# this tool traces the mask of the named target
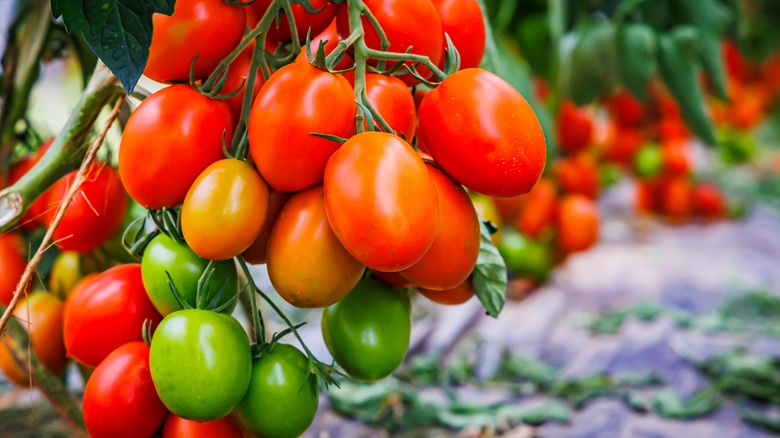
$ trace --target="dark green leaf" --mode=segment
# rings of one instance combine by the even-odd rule
[[[615,41],[616,30],[614,26],[608,22],[597,22],[582,26],[577,34],[578,40],[571,54],[571,60],[569,66],[571,70],[568,75],[567,93],[577,105],[585,105],[591,103],[613,85],[617,78],[617,53]]]
[[[764,411],[740,406],[739,411],[742,420],[748,423],[774,433],[780,433],[780,414],[776,411]]]
[[[714,33],[703,29],[700,33],[699,48],[700,58],[704,68],[713,85],[716,96],[720,99],[725,101],[728,100],[727,80],[720,40]]]
[[[724,34],[730,23],[733,17],[728,9],[717,0],[698,0],[694,1],[688,0],[675,0],[675,5],[685,19],[698,27],[702,30],[708,31],[720,36]]]
[[[507,270],[505,262],[492,242],[488,228],[484,223],[481,223],[481,241],[480,250],[477,262],[472,275],[476,295],[483,305],[490,316],[497,317],[504,305],[505,301],[505,294],[507,286]]]
[[[698,392],[687,400],[683,400],[678,393],[671,389],[664,389],[656,392],[654,402],[654,408],[659,415],[670,418],[683,419],[690,419],[702,417],[710,414],[720,407],[721,400],[715,387],[711,386]]]
[[[642,24],[628,24],[620,26],[616,34],[616,39],[618,66],[622,82],[628,91],[643,102],[646,97],[646,87],[656,68],[656,56],[655,52],[656,42],[656,35],[654,30],[649,26]]]

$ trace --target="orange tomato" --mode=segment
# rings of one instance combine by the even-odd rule
[[[457,305],[465,303],[473,297],[476,294],[470,277],[456,287],[446,290],[433,290],[421,288],[417,288],[419,292],[428,299],[436,303],[446,305]]]
[[[685,176],[674,176],[666,179],[661,182],[659,194],[660,211],[676,221],[686,219],[693,213],[693,188],[689,179]]]
[[[690,173],[692,169],[692,161],[690,147],[689,143],[682,141],[667,141],[661,145],[661,150],[663,158],[663,164],[664,172],[669,175],[686,175]]]
[[[554,174],[557,178],[561,188],[564,192],[581,194],[595,199],[599,191],[599,171],[598,166],[595,160],[592,156],[585,154],[580,154],[567,158],[563,158],[557,161],[554,166]]]
[[[10,303],[12,299],[17,286],[25,270],[27,263],[25,245],[24,241],[19,234],[12,233],[0,234],[0,303],[6,306]]]
[[[526,197],[525,207],[518,217],[515,223],[516,228],[526,235],[534,239],[538,238],[543,232],[554,225],[557,203],[557,191],[554,183],[548,178],[542,178],[539,182]]]
[[[558,233],[557,237],[560,248],[566,252],[584,251],[593,245],[598,240],[600,219],[598,210],[595,202],[591,199],[582,195],[572,194],[562,198],[558,212]]]
[[[414,286],[414,284],[402,277],[399,273],[395,273],[376,271],[372,271],[372,274],[383,282],[395,287],[403,287],[405,288]]]

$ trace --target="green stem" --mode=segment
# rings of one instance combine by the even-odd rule
[[[446,79],[447,75],[434,64],[431,61],[429,57],[410,53],[387,52],[373,49],[369,49],[367,55],[371,58],[380,60],[395,61],[410,61],[410,62],[422,64],[426,67],[440,80]]]
[[[349,24],[351,32],[351,36],[355,34],[355,41],[353,47],[355,58],[355,69],[354,94],[356,102],[364,102],[363,97],[366,93],[366,67],[368,59],[368,48],[365,41],[365,33],[362,22],[362,11],[365,6],[362,0],[347,0]],[[355,115],[356,125],[356,132],[360,133],[365,131],[364,125],[365,119],[365,115],[359,108]]]

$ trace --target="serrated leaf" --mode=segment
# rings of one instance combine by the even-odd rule
[[[505,303],[505,294],[507,287],[507,268],[505,262],[492,242],[488,227],[483,223],[481,223],[481,241],[480,250],[477,262],[472,274],[472,279],[476,295],[485,308],[488,314],[493,317],[497,317],[501,311]]]
[[[628,24],[620,26],[616,34],[616,46],[618,61],[618,68],[622,82],[628,91],[641,101],[646,100],[646,88],[649,81],[656,69],[656,35],[654,30],[649,26],[642,24]]]

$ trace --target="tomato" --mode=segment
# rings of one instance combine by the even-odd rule
[[[130,225],[138,219],[146,217],[148,213],[146,209],[132,199],[128,197],[128,205],[121,224],[109,240],[103,244],[102,248],[109,258],[119,263],[133,263],[138,262],[136,258],[128,252],[127,248],[124,247],[123,242],[124,233]]]
[[[578,193],[594,199],[597,197],[600,186],[598,165],[593,157],[585,153],[581,153],[574,156],[563,158],[557,161],[554,166],[554,172],[563,191],[567,193]]]
[[[494,244],[498,242],[503,228],[503,222],[499,211],[493,198],[477,194],[472,192],[470,195],[471,200],[481,220],[489,221],[498,230],[490,236]]]
[[[582,195],[568,195],[562,198],[558,212],[558,243],[560,248],[567,252],[581,251],[589,248],[598,240],[599,232],[599,215],[597,207],[594,201]]]
[[[232,116],[226,103],[209,99],[187,85],[174,85],[156,92],[144,100],[129,118],[122,137],[119,154],[119,169],[123,184],[132,198],[142,205],[154,209],[174,207],[182,203],[190,187],[200,173],[217,160],[224,158],[222,141],[224,132],[226,145],[230,143],[233,130]]]
[[[663,166],[665,173],[672,175],[685,175],[690,173],[692,169],[692,165],[690,153],[690,149],[688,143],[681,141],[664,142],[661,147],[661,151],[663,159]]]
[[[25,243],[19,234],[12,233],[0,234],[0,303],[6,306],[10,303],[13,298],[16,289],[24,273],[27,263]]]
[[[297,437],[304,433],[313,421],[318,407],[318,389],[316,381],[311,374],[309,362],[306,356],[292,345],[276,344],[269,351],[253,361],[252,368],[252,375],[248,390],[244,398],[236,409],[236,415],[247,430],[260,436],[278,438]]]
[[[311,7],[320,12],[314,13],[308,12],[303,4],[292,4],[291,7],[295,23],[298,38],[301,42],[306,40],[307,34],[316,35],[323,31],[334,19],[337,9],[329,0],[308,0]],[[255,28],[274,0],[257,0],[247,7],[247,26]],[[282,14],[278,20],[278,27],[272,25],[268,32],[268,40],[276,42],[290,41],[292,37],[288,18]]]
[[[426,255],[411,267],[400,272],[403,277],[417,285],[427,289],[444,290],[455,288],[466,280],[475,266],[479,253],[481,236],[479,220],[475,209],[468,195],[463,188],[432,164],[428,163],[427,166],[437,191],[440,223],[432,245]]]
[[[373,132],[365,132],[352,137],[330,158],[325,171],[324,188],[326,209],[329,221],[336,236],[353,257],[370,268],[388,272],[395,272],[408,268],[421,259],[432,245],[439,223],[438,203],[435,185],[423,161],[407,143],[392,134]]]
[[[49,292],[60,299],[64,299],[82,277],[83,273],[80,254],[73,252],[62,252],[56,258],[51,268],[49,279]]]
[[[401,136],[409,141],[414,138],[416,126],[416,117],[414,100],[410,91],[402,81],[395,77],[368,73],[366,77],[366,92],[369,101],[397,135]],[[367,123],[363,126],[367,128]]]
[[[619,128],[611,142],[606,145],[606,149],[603,153],[605,160],[613,162],[630,164],[635,154],[641,147],[645,141],[645,135],[641,130],[630,128]]]
[[[43,143],[35,154],[24,158],[14,165],[10,170],[8,176],[9,186],[14,184],[19,180],[37,164],[45,154],[54,140],[53,137]],[[49,192],[48,190],[29,206],[26,212],[19,221],[20,226],[27,231],[33,231],[41,225],[40,220],[46,213],[47,208],[46,201]]]
[[[184,238],[195,253],[204,258],[211,260],[224,260],[232,258],[242,253],[254,242],[260,231],[266,216],[268,204],[268,188],[258,173],[246,162],[234,159],[225,159],[214,163],[204,170],[193,183],[184,201],[181,212],[181,222]]]
[[[722,42],[722,51],[727,70],[729,77],[735,78],[743,80],[748,79],[753,73],[753,69],[749,62],[742,53],[737,43],[727,39]]]
[[[165,316],[182,308],[171,290],[168,281],[168,273],[178,292],[190,306],[196,307],[198,282],[210,262],[196,255],[185,243],[179,242],[161,233],[149,243],[144,252],[141,266],[143,283],[151,301],[160,314]],[[237,269],[233,260],[224,260],[216,263],[206,294],[205,303],[211,303],[214,299],[214,308],[234,299],[238,291]],[[236,300],[222,312],[230,315],[235,308]],[[216,299],[217,294],[221,294],[219,299]]]
[[[260,232],[255,240],[246,251],[242,254],[246,262],[252,264],[265,264],[267,261],[267,253],[268,243],[272,229],[282,209],[289,198],[289,194],[280,193],[274,190],[269,190],[269,198],[266,216]]]
[[[162,432],[162,438],[201,438],[208,437],[231,438],[244,438],[244,433],[235,419],[231,416],[227,416],[221,419],[215,421],[202,423],[195,421],[184,419],[173,414],[169,414],[165,420]]]
[[[242,326],[231,316],[204,310],[180,310],[168,315],[160,324],[154,334],[151,345],[150,362],[152,380],[162,401],[171,412],[186,419],[201,422],[216,420],[227,416],[242,399],[247,390],[250,380],[252,361],[249,340]]]
[[[524,194],[519,196],[511,197],[491,198],[498,212],[502,222],[510,223],[519,216],[525,206],[525,202],[527,198]]]
[[[153,16],[153,31],[148,61],[144,70],[145,75],[158,82],[177,81],[189,82],[190,76],[190,69],[194,60],[194,79],[203,79],[213,72],[221,60],[225,58],[240,42],[244,34],[246,15],[243,7],[236,7],[220,1],[200,0],[177,0],[172,17],[158,13]],[[182,108],[186,108],[186,104],[182,103]]]
[[[77,286],[67,298],[64,311],[64,339],[68,356],[90,367],[95,367],[116,348],[129,342],[142,340],[142,326],[148,318],[155,326],[162,318],[149,299],[143,286],[140,264],[129,264],[114,267],[96,276],[89,281]]]
[[[431,155],[444,171],[471,190],[490,196],[512,197],[528,192],[538,180],[545,166],[546,148],[544,134],[533,110],[521,95],[505,81],[492,73],[477,69],[466,69],[451,75],[424,98],[419,110],[420,134]]]
[[[348,294],[361,278],[366,267],[353,258],[336,237],[330,227],[325,209],[324,195],[322,186],[316,186],[310,189],[293,195],[282,210],[273,228],[268,244],[268,276],[277,293],[288,302],[296,307],[309,308],[327,307],[338,301]]]
[[[633,170],[636,175],[643,178],[654,177],[662,172],[664,165],[664,156],[660,147],[655,144],[647,144],[638,151],[634,157],[633,162]]]
[[[374,276],[383,282],[395,287],[403,287],[405,288],[414,286],[414,284],[409,281],[396,272],[391,272],[371,271]]]
[[[21,300],[13,313],[23,327],[27,330],[32,350],[40,362],[53,374],[60,374],[65,368],[67,361],[65,347],[63,341],[63,303],[52,295],[42,291],[36,291]],[[0,339],[0,368],[8,379],[20,386],[27,386],[29,382],[29,373],[18,365],[11,350],[14,345],[13,340],[3,335]]]
[[[683,220],[688,218],[692,215],[694,206],[694,193],[692,184],[686,176],[673,176],[665,179],[661,182],[659,189],[659,200],[661,212],[667,215],[672,219],[677,220]]]
[[[127,197],[118,174],[115,169],[94,162],[88,170],[83,183],[67,208],[64,216],[54,232],[53,239],[58,247],[65,251],[88,252],[98,247],[108,240],[121,225],[127,206]],[[44,218],[46,225],[53,222],[57,209],[66,196],[77,175],[76,170],[61,179],[49,189],[47,197],[49,208]]]
[[[145,438],[153,435],[161,426],[167,414],[167,410],[158,396],[152,381],[149,364],[149,348],[144,342],[130,342],[119,347],[104,359],[91,375],[85,387],[83,403],[84,421],[88,432],[91,438]]]
[[[629,92],[625,90],[619,90],[608,99],[607,107],[619,126],[628,127],[634,127],[641,124],[646,116],[646,112],[642,103],[638,100]]]
[[[569,153],[578,152],[586,148],[590,143],[593,133],[593,123],[592,118],[588,110],[579,108],[571,101],[567,100],[561,103],[559,110],[557,128],[559,146],[561,151]]]
[[[548,178],[542,178],[536,186],[526,195],[527,199],[524,208],[519,215],[515,222],[515,228],[533,239],[539,238],[542,233],[550,228],[554,225],[557,206],[557,191],[554,183]]]
[[[511,272],[523,278],[530,279],[539,282],[543,282],[549,277],[552,267],[552,255],[549,246],[543,242],[533,240],[513,230],[508,230],[503,235],[501,241],[498,246],[499,251]]]
[[[446,305],[457,305],[462,304],[468,301],[473,297],[475,293],[471,278],[469,278],[454,288],[443,290],[433,290],[421,288],[416,288],[420,293],[428,299],[436,303]]]
[[[713,183],[707,182],[700,182],[695,186],[693,194],[693,201],[695,210],[707,218],[712,219],[722,218],[726,210],[726,202],[725,197],[721,189]]]
[[[356,105],[354,99],[354,93],[347,80],[340,76],[331,74],[306,63],[294,63],[280,69],[271,76],[258,95],[251,112],[248,129],[249,146],[253,160],[264,179],[274,189],[281,192],[299,191],[312,186],[322,181],[324,169],[329,157],[339,148],[339,143],[310,135],[316,133],[329,134],[344,138],[351,137],[355,130]]]
[[[645,213],[656,211],[658,207],[658,184],[657,180],[636,180],[635,205],[638,212]]]
[[[238,122],[241,115],[244,97],[248,88],[248,82],[251,65],[252,56],[255,44],[253,42],[245,49],[239,55],[229,66],[222,90],[222,94],[229,94],[234,92],[241,87],[241,91],[232,97],[225,100],[232,114],[234,123]],[[258,69],[255,78],[252,94],[253,101],[259,92],[265,80],[262,70]]]
[[[324,43],[324,49],[326,56],[331,54],[337,47],[340,41],[335,18],[322,32],[316,35],[312,36],[310,40],[311,54],[315,56],[321,44]],[[342,58],[333,68],[334,71],[346,70],[354,65],[354,60],[349,54],[345,54]],[[304,46],[301,53],[297,56],[295,62],[302,63],[309,63],[310,61],[306,47]],[[341,74],[352,84],[354,84],[354,71]]]
[[[484,53],[486,41],[486,32],[482,10],[477,0],[432,0],[442,23],[443,32],[449,36],[461,57],[461,69],[475,68],[480,66]],[[443,40],[442,45],[446,49],[447,45],[446,40]],[[443,65],[444,54],[442,54],[442,61],[438,64]]]
[[[412,54],[427,56],[433,64],[437,65],[440,61],[443,52],[442,39],[442,23],[436,10],[430,0],[363,0],[364,4],[371,10],[385,33],[390,44],[389,51],[404,53],[410,48]],[[363,17],[362,22],[365,32],[365,42],[370,49],[381,50],[381,42],[378,34],[371,24],[368,18]],[[338,10],[337,25],[340,36],[344,39],[349,36],[350,32],[347,7],[343,6]],[[400,78],[411,87],[419,82],[410,74],[402,72],[406,70],[402,67],[399,71]],[[419,67],[418,72],[425,78],[431,78],[433,74],[426,67]],[[388,63],[389,68],[395,63]]]
[[[667,117],[662,119],[661,119],[657,126],[658,136],[662,143],[685,141],[691,136],[686,125],[683,121],[678,118],[673,118]]]

